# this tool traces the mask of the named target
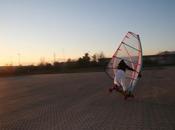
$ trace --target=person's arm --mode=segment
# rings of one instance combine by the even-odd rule
[[[125,65],[128,70],[135,71],[134,69],[130,67],[125,63]]]

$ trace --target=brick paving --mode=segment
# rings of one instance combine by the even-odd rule
[[[143,74],[143,78],[140,80],[135,92],[136,96],[135,99],[123,100],[123,98],[120,94],[116,93],[109,94],[107,90],[112,85],[112,81],[102,72],[94,73],[66,74],[44,75],[39,75],[18,77],[0,78],[0,130],[175,130],[175,84],[173,80],[175,80],[174,71],[175,73],[175,68],[168,68],[156,70],[145,70]],[[164,77],[164,74],[168,74],[169,77]]]

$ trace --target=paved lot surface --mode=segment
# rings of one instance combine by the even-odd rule
[[[68,74],[42,75],[28,76],[18,77],[0,78],[0,130],[175,130],[175,68],[171,67],[172,68],[167,68],[148,70],[144,70],[143,77],[139,82],[135,92],[136,98],[125,101],[120,94],[116,93],[109,94],[107,90],[112,85],[112,81],[102,72],[94,73]]]

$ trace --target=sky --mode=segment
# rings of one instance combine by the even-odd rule
[[[175,49],[175,0],[0,0],[0,66],[9,64],[18,65],[20,63],[24,65],[29,64],[35,64],[40,63],[41,59],[45,59],[45,61],[52,62],[55,54],[56,60],[76,59],[82,56],[87,52],[91,55],[102,52],[104,53],[106,57],[111,57],[121,40],[128,31],[134,32],[140,35],[144,55],[151,55],[165,50],[174,51]]]

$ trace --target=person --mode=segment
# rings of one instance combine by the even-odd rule
[[[127,65],[124,60],[121,60],[117,67],[117,69],[115,73],[114,82],[114,87],[110,88],[109,91],[112,92],[114,90],[116,90],[123,93],[125,95],[125,99],[127,95],[128,97],[127,92],[127,86],[125,84],[125,74],[126,70],[128,70],[135,71],[135,70]],[[120,89],[121,87],[122,89],[122,90]]]

